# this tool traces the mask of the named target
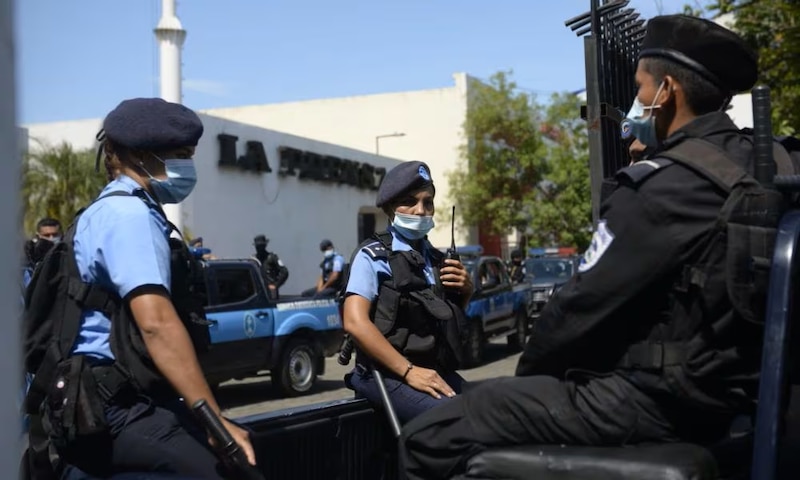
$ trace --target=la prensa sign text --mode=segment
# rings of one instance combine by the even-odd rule
[[[278,174],[282,176],[296,176],[300,179],[348,185],[363,189],[377,190],[386,173],[385,167],[377,167],[365,162],[359,162],[328,155],[323,155],[285,146],[278,146],[278,152],[280,160]],[[227,134],[219,134],[220,157],[218,163],[220,167],[234,167],[258,173],[272,173],[262,141],[246,141],[245,153],[237,155],[236,145],[238,137]]]

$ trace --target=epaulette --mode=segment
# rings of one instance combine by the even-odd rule
[[[619,180],[633,182],[633,184],[639,184],[656,172],[674,163],[672,160],[661,158],[654,158],[656,159],[641,160],[628,167],[622,169],[617,172],[616,177]]]
[[[362,247],[360,250],[370,256],[374,260],[388,258],[388,250],[378,241],[376,241]]]

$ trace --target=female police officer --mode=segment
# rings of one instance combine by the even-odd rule
[[[388,231],[362,244],[352,260],[343,313],[344,328],[354,339],[358,347],[356,367],[346,378],[347,385],[371,401],[380,403],[380,396],[370,368],[377,368],[384,373],[387,390],[400,421],[406,421],[460,392],[463,380],[455,371],[453,345],[445,340],[448,322],[456,322],[457,309],[465,307],[474,291],[470,277],[459,260],[447,259],[427,241],[426,234],[433,228],[434,198],[435,191],[428,166],[420,161],[403,162],[387,173],[378,191],[376,205],[384,210],[392,222]],[[445,300],[444,288],[458,295],[459,306]]]
[[[171,395],[153,395],[149,390],[115,397],[104,405],[105,416],[113,439],[109,459],[95,451],[84,451],[70,461],[90,473],[94,464],[113,471],[157,471],[188,475],[194,478],[220,478],[215,470],[217,460],[208,446],[205,435],[193,425],[187,408],[180,403],[179,396],[187,405],[204,398],[218,415],[220,410],[205,380],[189,335],[177,313],[170,295],[171,278],[169,237],[171,229],[159,204],[179,203],[191,193],[197,179],[192,156],[204,129],[199,117],[186,107],[159,99],[138,98],[124,101],[105,118],[103,146],[107,173],[114,178],[78,219],[74,239],[75,260],[82,280],[88,284],[99,285],[122,299],[140,332],[152,365],[171,387]],[[112,351],[112,321],[104,312],[84,309],[72,355],[89,358],[94,372],[100,366],[113,364],[120,350]],[[224,420],[225,426],[254,464],[254,453],[245,431]]]

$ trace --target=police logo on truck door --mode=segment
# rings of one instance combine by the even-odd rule
[[[244,317],[244,333],[247,338],[251,338],[255,335],[256,327],[256,319],[251,313],[247,313]]]

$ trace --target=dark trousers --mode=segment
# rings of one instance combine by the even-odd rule
[[[525,444],[616,445],[656,441],[678,441],[674,429],[659,405],[623,377],[612,375],[565,382],[549,376],[512,377],[486,381],[449,401],[421,415],[407,424],[403,430],[400,446],[401,467],[406,473],[408,480],[446,479],[463,472],[468,459],[487,448]]]
[[[110,458],[101,458],[96,450],[77,448],[78,456],[71,458],[62,478],[70,480],[88,479],[100,472],[112,471],[114,478],[134,478],[139,479],[160,478],[152,474],[176,474],[180,477],[167,477],[189,480],[224,479],[217,471],[218,459],[208,445],[207,436],[195,422],[190,411],[179,401],[158,405],[146,397],[140,396],[123,405],[106,405],[106,416],[112,435]],[[117,477],[124,472],[129,474]]]
[[[442,395],[439,400],[426,392],[422,392],[391,376],[384,375],[384,381],[389,398],[400,422],[405,423],[418,415],[435,407],[447,403],[453,399]],[[353,371],[346,376],[346,383],[348,387],[354,390],[356,394],[368,400],[375,405],[382,405],[382,401],[377,384],[371,371],[358,364]],[[458,395],[462,392],[462,387],[466,382],[457,372],[443,372],[439,371],[439,374]]]

